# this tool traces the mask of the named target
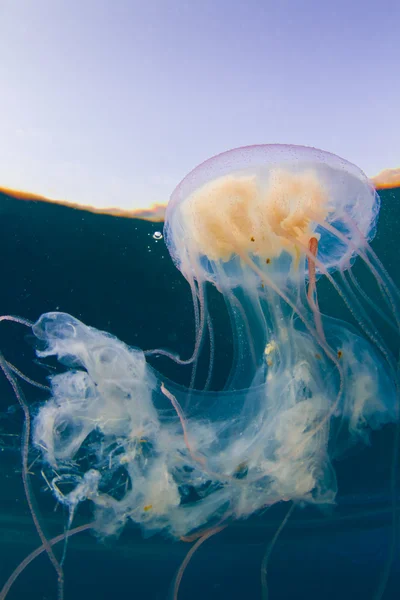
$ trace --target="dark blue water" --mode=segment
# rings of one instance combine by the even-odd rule
[[[129,344],[143,348],[168,347],[184,357],[191,354],[193,347],[193,314],[189,287],[172,264],[163,241],[155,241],[152,234],[161,227],[147,222],[98,215],[38,202],[24,202],[0,195],[0,241],[1,275],[0,314],[16,314],[35,320],[44,312],[56,310],[68,312],[92,326],[109,331]],[[268,573],[269,599],[276,600],[297,598],[320,599],[374,598],[387,560],[392,528],[390,489],[390,466],[394,428],[388,427],[373,435],[371,446],[353,452],[335,464],[339,489],[337,506],[325,513],[315,508],[296,508],[272,552]],[[159,536],[144,540],[136,527],[131,526],[116,540],[100,543],[87,532],[70,539],[65,566],[65,599],[141,598],[166,600],[174,576],[190,545],[165,539]],[[182,581],[179,599],[224,599],[261,598],[260,565],[266,549],[288,508],[283,502],[263,514],[233,525],[205,543],[194,556]],[[19,436],[22,424],[22,416],[8,384],[0,377],[0,587],[20,561],[40,544],[24,498],[20,472]],[[382,193],[383,206],[374,248],[396,282],[400,286],[400,264],[398,256],[400,189]],[[32,340],[24,327],[2,323],[0,329],[0,347],[6,357],[29,376],[44,382],[48,371],[34,362]],[[47,558],[43,554],[30,565],[9,593],[9,600],[24,598],[34,600],[56,598],[56,578]],[[218,293],[210,289],[210,306],[216,325],[217,362],[212,387],[218,388],[228,367],[232,350],[228,319]],[[49,537],[62,532],[65,516],[45,488],[38,465],[34,465],[32,480],[39,513]],[[326,284],[321,283],[319,296],[323,311],[344,318],[349,317]],[[397,598],[400,591],[400,548],[398,548],[383,599]],[[187,385],[191,372],[160,359],[153,365],[173,379]],[[46,398],[39,390],[24,386],[33,414],[37,404]],[[77,525],[90,519],[90,507],[85,505],[75,521]],[[386,332],[388,345],[397,345]],[[204,373],[200,364],[199,381]]]

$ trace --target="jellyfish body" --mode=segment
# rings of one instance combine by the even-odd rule
[[[79,502],[89,498],[95,506],[96,527],[102,535],[117,533],[129,519],[139,524],[147,534],[161,530],[178,539],[234,519],[244,518],[277,502],[291,500],[320,504],[335,502],[336,482],[332,459],[356,439],[367,441],[370,431],[398,418],[396,365],[367,312],[360,306],[367,296],[357,296],[344,275],[358,255],[368,266],[378,283],[393,324],[397,326],[395,289],[367,245],[374,233],[380,202],[364,173],[346,161],[314,149],[283,146],[260,146],[231,151],[208,161],[187,176],[174,193],[166,213],[165,236],[171,256],[191,286],[195,304],[196,342],[192,360],[195,364],[207,330],[212,344],[212,319],[207,308],[206,283],[214,284],[224,297],[231,318],[235,355],[224,389],[213,392],[183,388],[166,380],[147,363],[144,353],[63,313],[47,313],[32,328],[42,345],[39,356],[55,355],[69,369],[51,377],[51,397],[39,410],[34,423],[34,443],[40,448],[47,467],[49,485],[59,501],[69,506],[71,519]],[[327,277],[358,319],[360,331],[320,313],[318,302],[317,277]],[[335,269],[344,277],[339,285],[332,274]]]

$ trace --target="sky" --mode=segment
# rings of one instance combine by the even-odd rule
[[[262,143],[290,143],[314,146],[337,154],[358,165],[371,177],[385,168],[400,167],[400,40],[399,36],[400,4],[397,0],[337,0],[333,2],[314,0],[22,0],[0,0],[0,186],[85,205],[131,209],[166,203],[176,185],[196,165],[219,152],[240,146]]]

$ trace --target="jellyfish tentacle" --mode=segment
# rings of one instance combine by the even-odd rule
[[[203,534],[199,538],[190,549],[180,567],[176,576],[173,591],[173,600],[178,600],[178,595],[181,582],[182,578],[187,567],[195,552],[199,549],[201,545],[211,537],[217,534],[227,527],[225,525],[219,525],[221,526],[216,526],[210,529]]]
[[[14,365],[8,361],[6,361],[6,363],[9,369],[14,373],[21,379],[25,381],[27,383],[44,391],[50,391],[50,388],[47,386],[39,383],[32,379],[28,377],[23,373]]]
[[[16,580],[34,559],[44,552],[46,552],[46,546],[42,544],[28,555],[15,569],[7,580],[0,591],[0,600],[5,600],[12,586]],[[65,539],[87,530],[93,528],[92,522],[87,524],[81,525],[67,531],[53,538],[48,540],[48,543],[51,547],[62,541],[65,541]]]
[[[286,525],[295,508],[295,504],[296,503],[292,502],[288,510],[286,515],[283,519],[273,537],[271,541],[268,545],[262,560],[260,573],[261,577],[262,596],[262,600],[268,600],[269,595],[268,588],[267,580],[268,568],[268,564],[273,550],[282,531]]]
[[[388,315],[372,300],[361,286],[357,280],[352,270],[350,269],[345,271],[341,271],[341,276],[345,281],[347,276],[349,281],[347,281],[348,285],[354,288],[355,292],[352,289],[352,293],[357,293],[362,297],[365,302],[370,306],[375,313],[379,315],[382,320],[386,323],[397,336],[400,336],[400,330]]]
[[[24,325],[29,328],[30,328],[35,324],[31,321],[27,319],[21,317],[10,315],[3,315],[1,316],[0,317],[0,322],[3,321],[9,321],[17,323]]]
[[[314,261],[309,258],[308,262],[309,284],[307,296],[308,296],[310,302],[314,302],[317,307],[318,303],[316,296],[316,280],[315,259]],[[316,237],[311,237],[309,241],[309,250],[311,254],[315,257],[317,256],[318,248],[318,241]]]
[[[203,466],[205,465],[205,459],[202,457],[197,455],[193,450],[190,443],[189,438],[187,427],[186,419],[184,415],[183,411],[174,395],[165,387],[163,382],[160,387],[161,391],[170,401],[173,407],[176,412],[181,424],[183,432],[184,440],[186,446],[192,459],[196,462]]]
[[[350,247],[353,252],[365,263],[374,277],[385,301],[390,307],[395,318],[398,327],[400,330],[400,314],[396,304],[395,297],[400,295],[389,275],[358,228],[354,222],[344,217],[345,221],[355,228],[363,243],[363,247],[356,246],[352,240],[326,221],[319,221],[317,216],[310,212],[310,217],[316,219],[316,223],[323,229],[329,232],[339,240]],[[380,274],[374,264],[376,261],[380,272]],[[372,260],[367,257],[370,255]]]
[[[207,316],[207,324],[209,340],[209,344],[210,356],[208,368],[207,377],[204,387],[204,391],[207,391],[210,387],[213,370],[215,354],[215,349],[214,330],[211,318],[209,314]]]
[[[316,282],[316,268],[315,268],[318,249],[318,242],[317,238],[313,237],[309,241],[309,251],[307,255],[309,276],[309,284],[307,296],[307,301],[313,313],[316,328],[321,339],[326,340],[325,334],[323,328],[321,316],[318,305]]]
[[[320,346],[328,357],[336,366],[339,376],[339,388],[335,399],[328,412],[319,422],[312,431],[304,436],[296,448],[297,453],[304,448],[308,441],[322,429],[336,411],[342,399],[344,388],[344,375],[342,367],[339,362],[337,357],[325,340],[320,337],[315,330],[316,338]],[[278,294],[292,309],[297,315],[311,334],[314,334],[313,330],[307,319],[304,315],[293,303],[274,283],[252,260],[243,254],[242,260],[260,276],[261,280]]]
[[[0,367],[11,386],[16,397],[24,413],[24,422],[22,434],[21,448],[22,456],[22,477],[25,494],[34,525],[49,558],[57,574],[58,586],[58,590],[57,594],[58,600],[63,600],[64,592],[64,576],[63,569],[55,555],[41,526],[34,504],[34,499],[29,480],[29,465],[28,461],[31,425],[31,420],[29,408],[24,397],[23,393],[9,367],[2,353],[0,351]],[[23,319],[19,319],[6,319],[26,325]]]
[[[296,245],[309,259],[314,261],[315,264],[323,275],[325,276],[336,291],[343,300],[356,321],[360,324],[360,326],[373,343],[377,345],[393,372],[396,373],[396,368],[391,357],[391,354],[377,330],[373,325],[369,317],[357,299],[356,300],[359,313],[356,313],[344,290],[340,287],[326,268],[324,264],[315,256],[314,256],[306,246],[291,236],[285,234],[285,237]],[[362,318],[358,315],[361,314]]]

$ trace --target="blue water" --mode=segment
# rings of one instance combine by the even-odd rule
[[[18,201],[0,194],[0,237],[1,275],[0,314],[16,314],[35,320],[44,312],[56,310],[68,312],[90,325],[112,333],[129,344],[143,348],[168,347],[186,358],[193,349],[193,314],[189,287],[172,263],[163,241],[152,238],[161,225],[134,220],[97,215],[44,203]],[[390,499],[390,465],[394,428],[388,427],[372,436],[371,446],[352,453],[336,464],[339,492],[336,506],[326,513],[314,508],[297,508],[280,536],[271,556],[268,573],[269,599],[276,600],[296,598],[319,599],[374,598],[387,558],[392,526]],[[166,600],[174,576],[190,545],[182,542],[172,542],[159,536],[145,540],[134,526],[127,528],[119,539],[101,543],[87,532],[70,540],[65,565],[65,599],[141,598]],[[194,556],[183,579],[179,599],[224,599],[261,598],[260,566],[264,553],[288,507],[283,503],[258,516],[232,526],[206,542]],[[20,473],[19,436],[23,419],[7,383],[0,378],[0,473],[1,483],[0,516],[0,586],[17,564],[39,544],[24,497]],[[400,264],[398,260],[398,245],[400,189],[382,193],[382,211],[374,248],[396,283],[400,286]],[[47,370],[33,361],[32,339],[24,328],[3,323],[1,327],[0,346],[6,357],[28,375],[43,382],[55,365],[49,362]],[[31,564],[10,591],[9,600],[27,597],[31,600],[56,598],[56,578],[46,556],[42,555]],[[224,377],[232,352],[228,320],[223,303],[217,292],[210,291],[210,305],[216,325],[217,362],[212,387],[217,390]],[[65,516],[46,490],[39,470],[32,466],[32,479],[39,513],[50,537],[63,531]],[[336,316],[349,316],[322,281],[319,294],[321,308]],[[173,380],[188,384],[191,372],[160,358],[154,365]],[[399,547],[384,596],[385,600],[397,598],[400,590],[400,551]],[[43,392],[25,386],[33,414],[37,403],[45,399]],[[83,506],[75,524],[83,523],[90,518],[90,506]],[[387,332],[387,344],[395,344]]]

